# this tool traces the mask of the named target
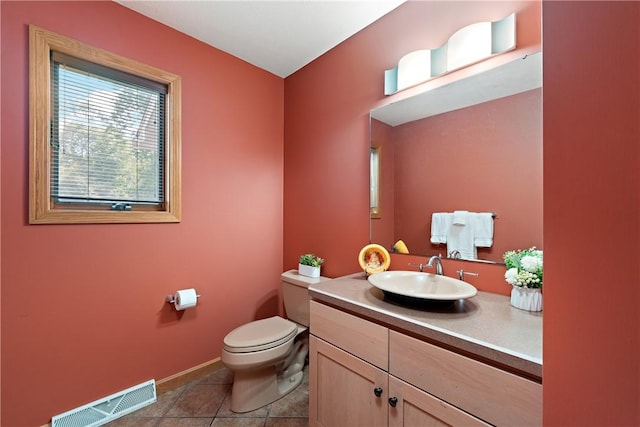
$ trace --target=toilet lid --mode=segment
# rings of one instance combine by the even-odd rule
[[[297,333],[297,325],[290,321],[280,317],[275,316],[270,318],[254,321],[239,327],[235,329],[225,336],[224,341],[224,346],[225,350],[235,353],[243,353],[264,350],[280,345],[295,337]]]

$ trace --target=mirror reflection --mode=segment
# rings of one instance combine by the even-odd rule
[[[502,255],[505,251],[535,246],[542,249],[542,157],[541,54],[536,54],[469,78],[371,111],[371,147],[379,153],[376,212],[370,219],[371,242],[380,244],[391,250],[395,242],[402,240],[409,253],[428,256],[438,254],[447,257],[447,243],[432,237],[433,213],[451,214],[462,211],[472,213],[494,213],[492,240],[473,248],[474,255],[479,261],[503,262]]]

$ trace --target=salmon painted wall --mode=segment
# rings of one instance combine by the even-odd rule
[[[55,415],[152,378],[159,380],[220,356],[224,334],[244,322],[280,313],[279,295],[282,260],[283,208],[283,80],[112,2],[1,2],[2,100],[1,133],[2,359],[2,426],[35,426],[45,424]],[[183,220],[180,224],[68,225],[28,225],[28,24],[33,24],[182,76],[182,152]],[[197,307],[178,314],[164,299],[167,294],[194,286],[202,296]]]
[[[321,274],[331,277],[352,273],[359,269],[357,256],[361,248],[369,242],[369,111],[383,104],[400,99],[425,88],[439,85],[497,63],[539,50],[541,23],[540,3],[528,1],[518,2],[407,2],[297,72],[285,79],[285,126],[284,269],[295,268],[300,253],[313,251],[327,259]],[[384,70],[395,67],[400,58],[413,50],[439,47],[458,29],[475,22],[498,20],[515,11],[517,15],[517,50],[389,97],[383,95]],[[436,6],[438,13],[432,13]]]
[[[397,126],[392,129],[396,167],[394,177],[395,217],[394,232],[397,239],[403,239],[411,252],[431,255],[441,253],[446,256],[447,244],[435,245],[430,243],[431,213],[459,210],[482,212],[495,212],[493,245],[488,248],[478,248],[478,258],[501,262],[504,251],[535,246],[542,249],[542,121],[541,90],[537,89],[504,98]]]
[[[640,2],[562,2],[548,1],[543,4],[544,37],[543,88],[545,298],[544,324],[543,417],[544,426],[640,426],[640,288],[640,67]]]

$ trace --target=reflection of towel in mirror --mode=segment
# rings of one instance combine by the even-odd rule
[[[494,228],[493,219],[493,213],[486,213],[476,213],[473,215],[474,223],[474,245],[477,247],[491,247],[493,242],[493,232]]]
[[[452,219],[452,213],[432,213],[431,228],[431,243],[435,244],[446,243],[447,241],[447,231],[450,227]]]
[[[477,251],[474,242],[474,227],[472,222],[466,225],[458,225],[452,224],[448,229],[446,238],[447,240],[447,254],[457,250],[460,254],[462,259],[477,259]]]
[[[453,214],[452,218],[452,223],[455,225],[466,225],[469,212],[467,211],[454,211]]]

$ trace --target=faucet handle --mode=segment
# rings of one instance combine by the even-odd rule
[[[418,267],[419,272],[423,272],[424,264],[420,263],[421,264],[409,263],[406,265],[410,266],[415,267],[413,266]]]
[[[465,274],[478,277],[479,275],[479,273],[469,272],[468,271],[466,272],[462,269],[458,270],[457,271],[460,280],[464,281],[464,278]]]

